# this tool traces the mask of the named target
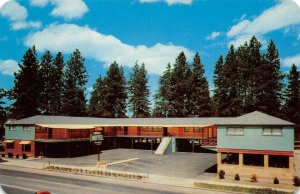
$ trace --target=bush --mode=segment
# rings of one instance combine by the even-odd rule
[[[8,153],[8,157],[11,158],[13,157],[13,154],[12,153]]]
[[[257,176],[258,175],[254,174],[250,177],[250,182],[257,182]]]
[[[237,181],[241,180],[240,179],[240,178],[239,174],[236,174],[234,179]]]
[[[295,176],[293,180],[294,182],[294,186],[300,186],[300,178],[297,176]]]
[[[276,176],[274,179],[274,184],[279,184],[279,180]]]
[[[224,170],[220,170],[218,174],[219,175],[219,179],[224,179],[225,177],[225,171]]]
[[[25,159],[27,159],[27,155],[26,154],[22,154],[22,158]]]
[[[19,158],[19,155],[16,155],[16,158]]]
[[[5,157],[5,155],[6,154],[2,153],[2,157]]]

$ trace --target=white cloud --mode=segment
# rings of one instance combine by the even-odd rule
[[[30,3],[31,6],[44,7],[48,4],[49,0],[31,0]]]
[[[164,71],[167,64],[169,62],[173,63],[180,52],[184,51],[188,58],[192,58],[193,52],[184,47],[171,44],[164,44],[158,43],[151,47],[148,47],[144,45],[133,46],[122,42],[114,36],[102,34],[96,31],[91,29],[87,26],[83,27],[72,24],[52,24],[43,30],[30,34],[25,40],[25,45],[29,47],[35,45],[37,50],[40,51],[50,50],[56,52],[61,51],[65,53],[71,53],[77,48],[81,51],[84,57],[91,58],[104,63],[108,65],[116,60],[119,64],[132,67],[137,60],[145,63],[149,73],[160,74]]]
[[[51,4],[54,6],[53,10],[51,11],[51,15],[58,17],[62,17],[66,20],[77,19],[75,18],[80,18],[88,11],[88,7],[86,5],[83,0],[31,0],[30,4],[33,6],[43,7],[50,3]]]
[[[296,55],[284,58],[282,61],[283,65],[286,66],[292,66],[294,63],[295,65],[300,67],[300,54],[298,54]]]
[[[258,16],[251,21],[246,19],[244,19],[237,24],[231,27],[231,29],[227,32],[227,36],[232,40],[229,41],[237,42],[241,41],[244,37],[256,35],[257,36],[261,36],[269,32],[276,30],[282,29],[289,26],[293,25],[300,24],[300,10],[298,6],[294,2],[290,0],[280,0],[277,4],[271,7],[263,12]]]
[[[251,22],[248,20],[244,20],[240,22],[236,25],[231,28],[230,31],[227,32],[227,36],[231,37],[236,35],[240,34],[240,32],[244,30]]]
[[[10,59],[8,60],[0,60],[0,73],[5,75],[12,76],[13,76],[15,71],[19,70],[19,68],[18,63],[14,60]]]
[[[13,0],[12,0],[4,4],[4,5],[0,11],[0,15],[7,18],[12,22],[11,25],[11,29],[16,30],[24,29],[29,28],[40,28],[41,26],[41,22],[35,21],[37,22],[30,21],[26,21],[28,14],[27,9],[23,6],[20,5],[17,1]]]
[[[220,32],[213,32],[205,38],[208,40],[212,40],[219,36],[220,34]]]
[[[193,0],[141,0],[138,2],[143,3],[149,3],[162,2],[166,2],[168,5],[181,4],[189,5],[192,4]]]
[[[28,15],[26,8],[22,6],[17,2],[15,0],[11,0],[13,1],[8,2],[4,5],[0,11],[1,16],[5,17],[12,21],[21,21],[26,19]]]
[[[235,39],[230,40],[228,44],[228,46],[233,45],[234,45],[235,48],[239,47],[239,46],[244,44],[245,42],[249,42],[249,41],[252,37],[253,35],[248,34],[246,35],[242,35],[235,37]],[[266,47],[267,42],[263,36],[259,35],[255,36],[262,45],[263,49]]]
[[[42,24],[40,24],[42,23],[38,21],[36,22],[28,21],[30,22],[24,21],[20,22],[16,22],[11,25],[11,27],[13,30],[17,30],[29,28],[40,28]]]

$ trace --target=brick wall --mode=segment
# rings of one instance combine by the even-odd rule
[[[290,181],[293,179],[294,173],[294,157],[289,157],[289,168],[280,168],[268,167],[268,157],[269,156],[265,155],[264,160],[264,167],[253,166],[249,166],[243,165],[243,154],[239,154],[239,163],[238,165],[226,164],[222,164],[221,159],[222,161],[221,154],[222,153],[217,153],[217,166],[218,172],[223,169],[225,172],[225,177],[228,176],[234,176],[237,174],[239,174],[241,178],[246,178],[250,179],[250,177],[254,174],[256,174],[259,182],[260,177],[262,179],[274,179],[274,177],[276,177],[281,181]]]
[[[8,153],[12,153],[14,156],[19,155],[21,158],[22,156],[22,154],[26,154],[28,156],[34,157],[35,149],[35,143],[34,141],[30,141],[31,148],[30,152],[24,151],[22,151],[22,144],[19,143],[23,140],[14,140],[14,148],[12,149],[8,149],[6,145],[8,144],[6,142],[5,145],[5,149],[4,153],[7,155]]]

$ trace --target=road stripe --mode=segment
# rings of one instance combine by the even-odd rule
[[[82,188],[92,190],[106,192],[107,194],[108,190],[107,190],[96,188],[94,188],[82,186],[72,185],[73,184],[60,183],[49,181],[34,179],[21,177],[17,177],[6,175],[0,175],[0,176],[5,177],[9,177],[15,179],[20,179],[34,181],[45,183],[49,183],[59,185],[73,187],[78,188]],[[1,182],[0,184],[2,184]]]
[[[13,188],[19,189],[31,192],[35,192],[38,190],[35,190],[27,188],[17,186],[13,185],[11,185],[0,183],[1,187],[2,186]]]
[[[129,162],[140,159],[138,158],[134,158],[130,159],[122,160],[110,163],[107,164],[107,166],[111,166],[112,165],[124,163]]]

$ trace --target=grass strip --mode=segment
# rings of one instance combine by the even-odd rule
[[[244,193],[262,194],[290,194],[293,192],[288,192],[278,191],[270,189],[265,188],[267,189],[250,188],[235,186],[231,186],[219,185],[203,183],[195,183],[193,184],[197,187],[200,187],[210,189],[219,190],[228,191]]]

